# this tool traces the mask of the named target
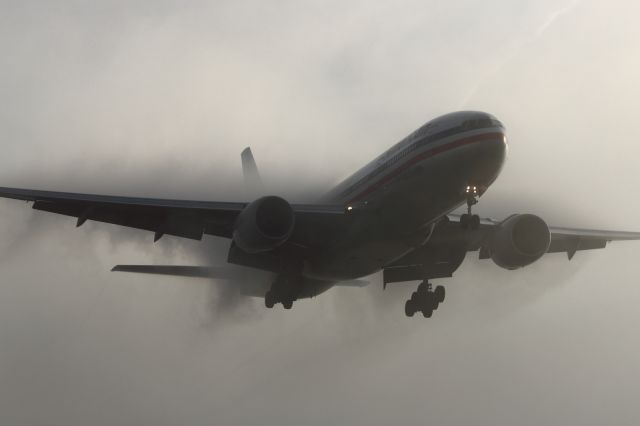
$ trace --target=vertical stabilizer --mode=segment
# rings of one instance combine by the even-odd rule
[[[262,195],[264,191],[264,186],[259,173],[250,147],[248,147],[243,150],[241,154],[242,166],[246,190],[248,195],[255,196]]]

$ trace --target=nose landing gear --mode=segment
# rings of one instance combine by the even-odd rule
[[[478,215],[472,215],[472,207],[478,203],[479,192],[477,186],[467,185],[465,192],[467,200],[467,213],[462,215],[460,218],[460,224],[463,229],[477,230],[480,225],[480,219]]]
[[[435,310],[438,308],[439,304],[443,302],[445,298],[445,291],[444,287],[439,285],[433,291],[431,284],[425,280],[419,285],[417,290],[412,295],[410,299],[405,302],[405,313],[408,317],[412,317],[417,311],[421,311],[425,318],[430,318]]]

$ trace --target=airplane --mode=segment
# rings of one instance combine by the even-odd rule
[[[548,253],[566,253],[570,261],[577,251],[603,248],[611,241],[640,239],[640,233],[551,227],[541,218],[532,214],[513,214],[500,221],[482,219],[472,212],[472,208],[498,177],[505,161],[508,147],[505,126],[493,115],[477,111],[459,111],[430,120],[311,204],[294,204],[277,195],[263,195],[250,202],[227,202],[140,198],[58,192],[0,187],[0,197],[33,202],[32,209],[75,217],[78,227],[91,220],[151,231],[156,242],[165,235],[201,240],[206,234],[231,240],[226,263],[268,272],[274,278],[266,285],[251,285],[239,290],[244,294],[263,298],[267,309],[279,303],[289,310],[297,299],[315,297],[336,285],[362,285],[362,278],[382,271],[383,284],[418,281],[419,285],[405,304],[405,314],[410,317],[419,311],[428,319],[445,299],[444,286],[432,287],[431,280],[452,277],[469,252],[479,252],[479,259],[490,259],[501,268],[515,270],[532,264]],[[228,266],[117,265],[112,271],[220,279],[234,279]],[[264,189],[252,152],[248,147],[241,155],[245,184],[260,191]],[[457,215],[452,212],[466,205],[466,213]]]

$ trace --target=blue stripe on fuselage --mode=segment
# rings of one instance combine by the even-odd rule
[[[407,158],[412,158],[416,155],[409,157],[409,154],[414,154],[431,149],[437,146],[465,136],[473,136],[485,133],[504,133],[504,128],[495,126],[461,130],[458,126],[429,135],[420,134],[423,129],[428,126],[424,126],[387,151],[363,169],[371,168],[377,162],[384,161],[351,185],[349,181],[359,174],[362,170],[350,177],[328,194],[327,198],[346,202],[349,197],[362,191],[365,184],[370,185],[371,181],[381,176],[387,171],[390,173],[400,164],[404,162]],[[346,185],[348,187],[337,194],[332,193],[337,190]]]

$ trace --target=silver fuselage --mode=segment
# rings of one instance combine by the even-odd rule
[[[468,185],[478,186],[481,195],[497,178],[505,160],[507,148],[505,129],[493,116],[480,112],[457,112],[434,119],[401,141],[337,186],[323,197],[323,201],[342,204],[356,219],[344,234],[324,250],[308,259],[303,272],[305,277],[312,280],[327,281],[350,280],[372,274],[426,243],[435,222],[467,202],[465,190]]]

